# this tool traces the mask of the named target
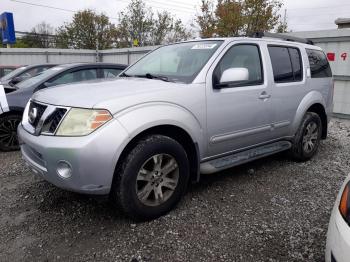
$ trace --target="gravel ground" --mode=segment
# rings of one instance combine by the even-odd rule
[[[176,261],[323,261],[328,220],[336,195],[343,180],[350,171],[350,122],[337,120],[332,120],[330,127],[329,138],[322,142],[318,155],[307,163],[295,163],[283,154],[267,158],[239,167],[230,169],[215,175],[203,176],[200,183],[192,186],[179,206],[167,215],[154,221],[136,224],[126,218],[104,198],[94,198],[61,190],[32,175],[24,165],[18,152],[0,154],[0,261]]]

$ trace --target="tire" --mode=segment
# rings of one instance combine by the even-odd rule
[[[313,112],[307,112],[303,118],[300,126],[296,134],[290,151],[293,158],[298,161],[306,161],[312,158],[316,153],[318,149],[320,143],[322,132],[322,123],[319,115]]]
[[[133,149],[129,152],[115,172],[112,185],[111,196],[112,200],[130,217],[135,220],[150,220],[162,216],[168,212],[180,201],[186,190],[189,179],[190,173],[189,163],[187,155],[182,145],[173,139],[162,135],[152,135],[140,140]]]
[[[20,123],[22,118],[20,115],[12,114],[10,115],[6,115],[2,117],[0,117],[0,151],[6,151],[4,152],[19,150],[19,144],[17,136],[17,128]]]

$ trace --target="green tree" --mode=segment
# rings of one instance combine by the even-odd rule
[[[279,22],[276,29],[276,33],[285,33],[289,31],[288,28],[288,26],[286,22],[280,21]]]
[[[55,47],[55,37],[53,34],[54,32],[54,28],[50,25],[44,22],[42,22],[34,27],[30,32],[19,39],[18,40],[15,46],[18,47],[18,46],[32,48],[46,48]]]
[[[210,8],[214,5],[213,0],[202,0],[201,10],[201,14],[196,16],[196,21],[200,28],[200,34],[204,37],[210,37],[215,35],[222,36],[249,35],[258,31],[270,31],[278,25],[280,17],[278,12],[283,4],[278,0],[219,0],[215,8]]]
[[[141,0],[132,0],[130,4],[127,6],[126,10],[119,13],[118,34],[118,45],[121,47],[130,47],[133,43],[135,39],[139,46],[149,45],[149,36],[153,28],[153,13],[151,8],[146,7],[146,4]]]
[[[23,38],[17,38],[16,41],[16,43],[10,46],[13,48],[29,48],[30,46],[26,42],[21,39]]]
[[[57,43],[57,47],[63,48],[86,49],[94,49],[98,48],[99,50],[113,47],[115,42],[116,36],[117,31],[115,25],[109,22],[109,18],[103,14],[98,14],[91,10],[87,9],[82,11],[77,12],[73,17],[73,21],[70,23],[66,23],[57,29],[56,33]]]
[[[190,38],[192,35],[191,31],[186,29],[181,20],[172,17],[174,16],[166,11],[160,13],[154,14],[151,8],[147,7],[143,0],[132,0],[125,11],[119,13],[118,34],[118,47],[130,47],[135,41],[139,46],[154,45],[158,45],[176,41],[184,40]]]

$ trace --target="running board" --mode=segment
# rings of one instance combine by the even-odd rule
[[[226,156],[205,162],[200,164],[200,170],[202,174],[209,174],[213,173],[242,164],[249,162],[253,160],[268,156],[291,148],[292,144],[286,140],[277,142],[258,147],[253,148],[248,150]]]

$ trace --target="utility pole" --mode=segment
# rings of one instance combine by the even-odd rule
[[[283,23],[285,27],[287,20],[286,22],[287,16],[287,9],[284,9],[284,14]]]

